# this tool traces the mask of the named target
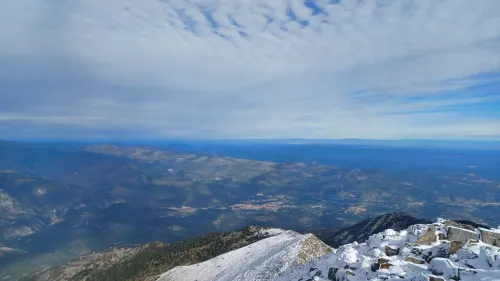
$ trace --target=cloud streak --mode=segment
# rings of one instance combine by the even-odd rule
[[[474,138],[500,136],[500,120],[497,114],[475,114],[479,105],[486,103],[500,105],[500,15],[500,2],[493,0],[396,1],[392,0],[361,1],[293,0],[264,1],[222,0],[164,1],[152,0],[86,0],[69,2],[22,0],[0,2],[0,16],[5,22],[0,31],[0,56],[0,137],[122,137],[140,134],[141,138],[189,137],[204,138],[272,138],[297,137],[320,138],[394,138],[417,137]]]

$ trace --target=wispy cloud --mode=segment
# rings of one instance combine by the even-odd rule
[[[123,137],[127,136],[154,137],[233,137],[386,138],[425,137],[466,138],[500,136],[500,117],[494,113],[500,104],[500,4],[497,0],[468,1],[464,0],[423,1],[395,0],[356,1],[306,0],[247,1],[183,0],[90,0],[59,2],[51,0],[21,0],[0,2],[0,67],[0,137]]]

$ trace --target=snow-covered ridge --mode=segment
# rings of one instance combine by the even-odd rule
[[[333,250],[311,234],[301,235],[291,231],[276,231],[273,236],[199,264],[174,268],[160,276],[159,281],[190,281],[241,280],[318,281],[322,280],[345,281],[376,280],[437,281],[457,280],[468,281],[489,281],[500,280],[500,229],[489,229],[477,228],[438,218],[437,223],[426,225],[414,225],[399,232],[390,229],[372,236],[364,243],[351,243]]]
[[[189,266],[179,266],[161,275],[158,281],[238,281],[265,280],[273,280],[286,271],[308,262],[317,257],[322,256],[332,251],[332,249],[324,244],[312,234],[302,235],[292,231],[286,231],[272,230],[273,237],[267,238],[247,246],[222,255],[202,263]]]

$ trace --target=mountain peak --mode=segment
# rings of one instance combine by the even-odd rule
[[[265,280],[276,278],[281,274],[296,267],[307,263],[319,257],[332,252],[332,249],[326,245],[312,234],[307,234],[303,235],[293,231],[286,231],[278,235],[259,241],[247,246],[222,255],[202,263],[188,266],[183,266],[177,267],[161,275],[158,281],[175,281],[179,280],[192,281],[209,281],[216,280],[220,281],[253,280]]]

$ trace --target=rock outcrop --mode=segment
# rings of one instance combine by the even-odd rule
[[[417,242],[416,243],[420,245],[431,245],[437,241],[437,236],[435,231],[434,228],[429,228],[425,234],[418,238]],[[443,238],[445,237],[440,237]]]
[[[456,241],[460,242],[465,243],[472,239],[474,240],[478,240],[480,235],[478,232],[471,230],[451,226],[448,227],[447,238],[451,241]]]
[[[338,248],[333,253],[320,258],[307,265],[321,272],[325,271],[329,274],[313,276],[299,267],[275,280],[283,281],[294,280],[322,280],[345,281],[380,280],[443,281],[500,281],[500,248],[485,243],[479,239],[473,239],[479,236],[479,230],[475,228],[469,229],[459,228],[457,224],[449,223],[445,220],[439,220],[435,223],[424,225],[415,225],[401,231],[387,230],[372,236],[364,243],[352,243]],[[488,230],[489,237],[496,235],[496,230]],[[452,241],[448,239],[455,239],[461,241]]]
[[[482,228],[479,228],[480,234],[481,232],[481,237],[483,242],[494,246],[499,246],[500,248],[500,231],[494,231]]]

